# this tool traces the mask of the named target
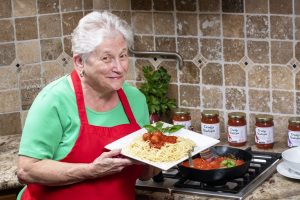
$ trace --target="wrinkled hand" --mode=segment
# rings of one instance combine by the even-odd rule
[[[120,172],[121,171],[126,167],[135,163],[130,159],[125,158],[121,156],[120,155],[121,150],[111,150],[113,151],[103,153],[90,164],[90,166],[93,179],[94,178],[100,177]]]

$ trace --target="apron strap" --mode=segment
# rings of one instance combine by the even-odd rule
[[[81,82],[79,77],[76,71],[74,69],[71,74],[71,76],[75,92],[77,105],[78,109],[79,116],[82,124],[88,124],[88,121],[86,113],[85,105],[83,95]]]
[[[134,123],[138,124],[137,123],[134,116],[131,108],[127,98],[122,88],[117,91],[122,104],[125,112],[127,116],[129,121],[131,122],[129,123]]]

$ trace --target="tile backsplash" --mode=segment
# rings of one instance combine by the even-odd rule
[[[288,117],[300,115],[300,0],[100,0],[1,0],[0,10],[0,135],[20,133],[28,110],[37,93],[48,83],[67,73],[72,70],[70,34],[82,16],[94,10],[109,10],[122,18],[132,25],[135,33],[135,42],[134,49],[138,51],[168,51],[177,52],[185,59],[181,71],[177,60],[171,57],[156,56],[144,57],[133,54],[130,60],[130,67],[127,80],[138,87],[144,79],[142,73],[142,66],[149,65],[155,67],[164,66],[172,76],[169,92],[169,96],[176,99],[179,107],[188,109],[191,113],[194,127],[199,130],[202,110],[207,109],[219,110],[221,120],[222,140],[226,140],[227,113],[234,111],[241,111],[246,113],[248,125],[249,143],[253,143],[253,128],[255,114],[269,114],[274,115],[276,144],[286,145]]]

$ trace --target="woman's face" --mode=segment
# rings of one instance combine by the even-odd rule
[[[109,37],[105,38],[101,44],[95,50],[89,57],[84,64],[84,73],[85,71],[84,79],[85,83],[86,83],[95,90],[101,92],[108,92],[115,91],[121,88],[124,82],[126,73],[128,69],[128,49],[126,41],[120,33],[116,33]]]

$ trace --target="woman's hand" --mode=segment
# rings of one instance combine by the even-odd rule
[[[103,153],[90,164],[91,176],[91,178],[95,178],[104,176],[120,172],[121,171],[127,166],[134,164],[135,164],[133,160],[125,158],[123,158],[120,154],[121,150],[111,150],[113,151]]]

